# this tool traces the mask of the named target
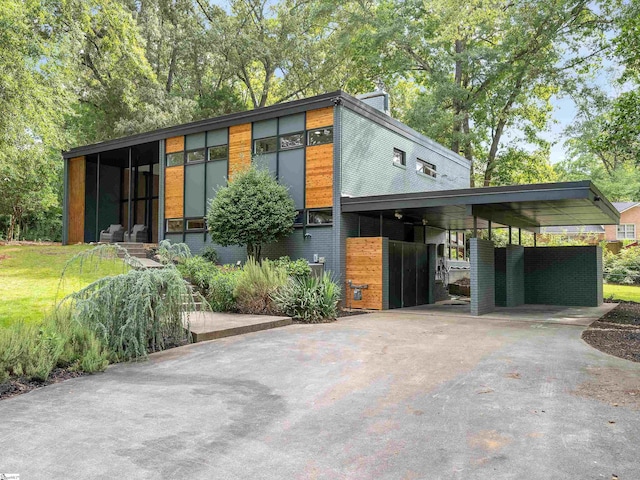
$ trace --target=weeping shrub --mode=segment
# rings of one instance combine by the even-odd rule
[[[11,377],[23,377],[43,381],[47,379],[54,368],[59,367],[90,373],[102,370],[107,366],[108,352],[92,331],[72,319],[69,311],[62,309],[47,317],[41,326],[36,325],[17,323],[5,329],[0,329],[0,383]]]
[[[146,356],[149,351],[156,351],[188,340],[188,333],[182,322],[193,309],[192,292],[176,268],[168,267],[160,269],[150,269],[132,270],[125,274],[103,278],[68,296],[64,302],[79,322],[93,331],[109,350],[113,361],[121,361]]]
[[[271,297],[276,290],[286,284],[288,276],[285,270],[277,266],[272,262],[266,260],[261,263],[257,262],[253,257],[250,256],[237,278],[237,283],[234,290],[234,295],[238,311],[242,313],[261,314],[275,314],[279,312]]]
[[[321,277],[310,276],[298,277],[291,277],[288,282],[272,294],[272,298],[278,309],[286,315],[307,323],[316,323],[336,319],[338,312],[338,305],[340,298],[340,288],[329,272],[325,272]]]

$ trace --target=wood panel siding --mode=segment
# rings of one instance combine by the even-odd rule
[[[306,208],[315,208],[332,207],[333,203],[333,144],[326,144],[315,146],[307,147],[306,152],[306,177],[305,181],[306,195],[305,204]]]
[[[229,127],[229,144],[228,151],[229,156],[228,171],[229,181],[231,181],[234,174],[238,173],[250,167],[251,163],[251,123],[238,125]]]
[[[333,125],[333,107],[320,108],[322,109],[311,110],[306,112],[306,128],[307,130],[315,128],[324,127]]]
[[[166,141],[165,153],[169,154],[170,153],[174,153],[184,151],[184,136],[176,136],[178,137],[167,138]]]
[[[165,168],[165,218],[182,218],[184,215],[184,166],[175,166]]]
[[[68,230],[67,243],[72,244],[84,242],[85,199],[86,173],[86,167],[85,156],[68,159],[68,189],[69,193],[68,212]]]
[[[352,281],[354,285],[368,285],[367,289],[362,289],[362,300],[353,300],[353,290],[347,285],[345,306],[353,308],[383,310],[383,237],[367,237],[365,238],[348,238],[346,242],[346,279]]]

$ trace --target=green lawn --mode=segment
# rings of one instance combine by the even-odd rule
[[[635,302],[640,303],[640,286],[630,285],[622,285],[604,284],[604,299],[609,298],[613,295],[614,300],[618,300],[631,301]]]
[[[60,282],[60,275],[67,261],[75,254],[91,247],[82,245],[67,246],[51,245],[0,245],[0,327],[9,325],[16,322],[40,322],[45,314],[53,308],[57,302],[69,293],[76,291],[95,280],[104,276],[122,273],[125,267],[122,261],[116,260],[86,263],[82,270],[76,265],[68,271],[62,284]]]

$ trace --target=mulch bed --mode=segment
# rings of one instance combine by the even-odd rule
[[[32,390],[63,381],[72,378],[88,375],[83,372],[73,371],[61,368],[56,368],[51,373],[49,377],[46,381],[39,381],[22,378],[11,379],[4,383],[0,383],[0,400],[26,393]]]
[[[595,348],[608,354],[636,362],[640,362],[640,304],[632,302],[619,302],[619,305],[604,316],[590,325],[588,329],[583,332],[582,336],[583,340]]]

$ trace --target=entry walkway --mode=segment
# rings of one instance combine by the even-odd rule
[[[481,319],[491,319],[508,320],[522,322],[534,322],[581,326],[587,326],[604,315],[617,306],[617,303],[604,303],[599,307],[580,307],[545,305],[522,305],[514,307],[495,307],[494,311],[488,314],[482,315]],[[470,309],[470,304],[465,302],[455,302],[447,301],[429,305],[424,305],[394,310],[392,312],[412,314],[440,316],[447,315],[454,315],[458,317],[467,317],[478,319],[479,317],[472,315]]]

